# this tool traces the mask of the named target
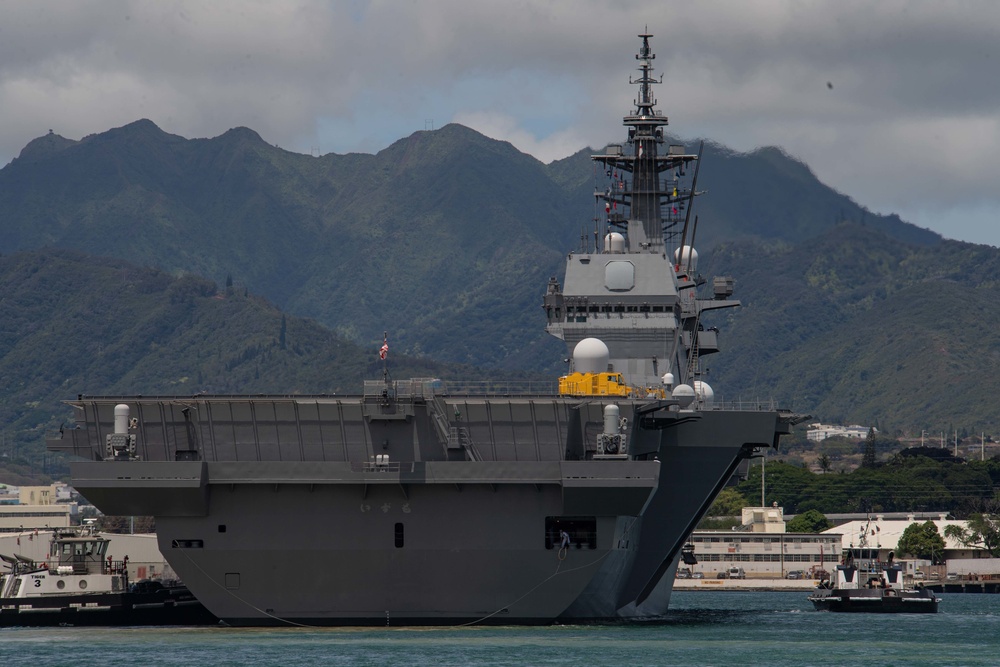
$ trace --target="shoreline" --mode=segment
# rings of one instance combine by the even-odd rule
[[[744,579],[675,579],[673,590],[699,591],[813,591],[820,581],[816,579],[790,580],[783,579],[748,578]]]

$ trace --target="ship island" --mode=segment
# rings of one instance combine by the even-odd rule
[[[231,625],[395,625],[583,623],[658,618],[667,611],[677,565],[690,557],[684,542],[722,489],[745,472],[751,458],[772,447],[804,417],[770,404],[725,405],[703,379],[702,358],[719,351],[717,327],[705,326],[713,311],[739,306],[731,276],[701,277],[694,245],[699,217],[692,218],[700,156],[664,136],[668,120],[657,107],[651,34],[641,34],[634,106],[623,118],[628,138],[596,155],[594,234],[567,256],[564,280],[550,279],[542,296],[546,332],[565,342],[570,368],[548,394],[428,379],[366,380],[357,395],[149,396],[81,395],[71,401],[76,425],[48,439],[48,450],[79,456],[71,465],[72,485],[106,515],[153,515],[160,552],[210,613]]]

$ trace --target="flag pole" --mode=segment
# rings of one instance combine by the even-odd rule
[[[388,388],[388,381],[387,362],[386,362],[388,350],[387,336],[387,332],[384,332],[383,344],[379,351],[379,355],[382,361],[383,367],[383,379],[384,383]]]

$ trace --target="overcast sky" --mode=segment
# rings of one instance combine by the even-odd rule
[[[74,140],[146,117],[166,131],[186,137],[211,137],[237,126],[250,126],[270,142],[300,153],[375,152],[412,133],[457,121],[547,161],[624,138],[621,118],[632,106],[638,35],[648,25],[662,86],[655,88],[660,108],[670,119],[670,131],[686,139],[705,137],[741,151],[776,144],[807,163],[821,180],[873,210],[889,213],[952,238],[1000,246],[1000,2],[807,1],[541,0],[390,0],[327,2],[223,0],[181,2],[112,0],[74,1],[0,0],[0,165],[11,161],[26,143],[50,130]]]

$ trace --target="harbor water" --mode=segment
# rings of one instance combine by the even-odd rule
[[[179,628],[0,628],[0,665],[72,665],[79,667],[120,664],[192,665],[310,665],[365,666],[406,665],[415,667],[569,665],[631,667],[646,665],[757,665],[806,667],[810,665],[877,665],[881,667],[939,665],[996,665],[1000,659],[1000,595],[943,594],[940,614],[924,615],[838,614],[814,611],[803,592],[675,592],[671,612],[661,622],[595,626],[412,628],[279,628],[257,629],[217,627]]]

